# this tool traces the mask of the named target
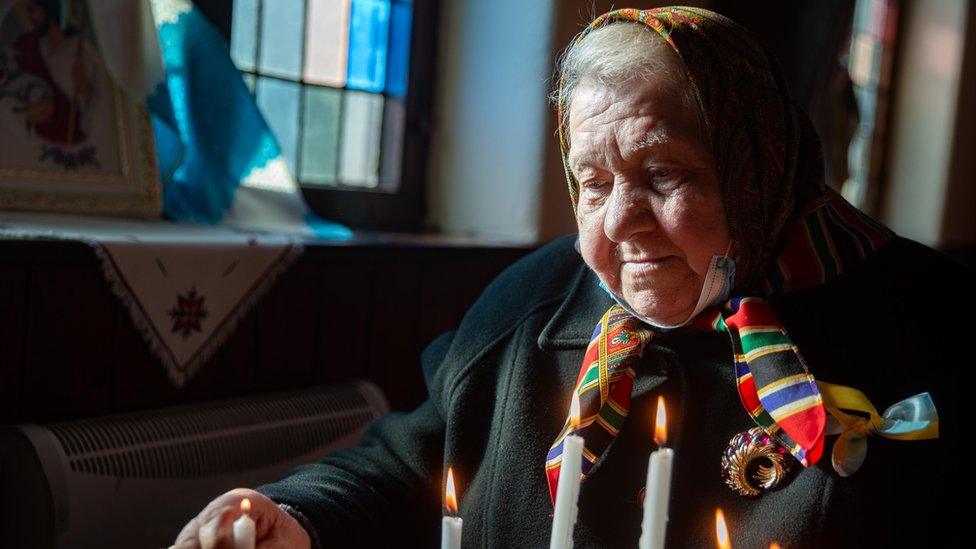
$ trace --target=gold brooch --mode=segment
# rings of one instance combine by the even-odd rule
[[[759,427],[755,427],[747,431],[739,433],[732,437],[722,458],[722,476],[728,486],[738,494],[748,497],[757,497],[765,490],[769,490],[778,486],[791,470],[794,458],[775,440]]]

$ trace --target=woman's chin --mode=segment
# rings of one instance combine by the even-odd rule
[[[647,296],[638,294],[632,298],[625,294],[624,298],[631,307],[641,316],[649,320],[655,325],[670,326],[684,322],[693,311],[696,303],[683,295],[681,299],[675,300],[673,296]]]

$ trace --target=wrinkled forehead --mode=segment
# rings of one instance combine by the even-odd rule
[[[773,75],[767,57],[751,34],[721,15],[705,10],[678,7],[647,10],[625,9],[612,11],[595,19],[577,39],[582,40],[591,32],[605,25],[616,23],[642,24],[654,30],[677,56],[681,66],[683,88],[686,92],[691,112],[695,112],[698,134],[722,170],[732,149],[730,141],[744,126],[752,126],[751,131],[782,127],[784,115],[780,84]],[[578,105],[557,104],[560,143],[564,160],[570,152],[573,136],[570,130]],[[576,205],[577,189],[566,161],[567,177],[572,205]],[[722,177],[724,192],[734,193],[726,178]],[[768,180],[775,182],[778,178],[774,173]]]
[[[567,161],[572,171],[578,172],[582,164],[605,164],[608,154],[624,160],[639,152],[652,151],[665,146],[697,149],[701,152],[707,152],[709,146],[701,139],[698,114],[682,100],[681,91],[665,81],[638,81],[607,85],[591,79],[583,81],[577,89],[569,108],[567,124]]]

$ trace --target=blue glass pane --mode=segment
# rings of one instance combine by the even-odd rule
[[[314,86],[306,86],[304,105],[302,151],[300,179],[303,184],[332,185],[336,184],[341,98],[342,91],[334,89]]]
[[[876,90],[871,86],[855,86],[855,95],[859,108],[860,114],[860,126],[869,128],[874,126],[876,102]]]
[[[261,14],[259,72],[288,79],[299,80],[301,76],[304,36],[305,0],[268,0],[263,3]]]
[[[259,77],[257,83],[257,104],[268,123],[282,150],[282,154],[286,162],[294,174],[297,163],[297,155],[299,136],[300,84],[264,77]]]
[[[366,91],[377,92],[382,91],[385,83],[385,75],[389,30],[390,0],[353,0],[351,6],[349,34],[349,50],[347,80],[347,87]]]
[[[411,4],[404,2],[394,1],[391,12],[390,35],[386,81],[386,93],[399,97],[406,95],[410,54],[412,11]]]
[[[259,0],[234,0],[233,7],[230,54],[238,69],[245,71],[254,71],[256,64],[257,43],[258,7]]]
[[[872,0],[857,0],[855,3],[854,13],[852,21],[852,26],[855,31],[865,31],[869,29],[872,12]]]

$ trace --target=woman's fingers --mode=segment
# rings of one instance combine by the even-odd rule
[[[177,549],[233,549],[233,524],[242,514],[240,509],[241,501],[245,498],[249,499],[251,506],[248,514],[255,523],[257,547],[261,549],[275,549],[279,547],[298,548],[306,548],[310,546],[310,540],[307,533],[298,522],[284,511],[273,501],[252,489],[238,488],[225,493],[212,501],[194,518],[188,522],[178,536],[174,546]]]
[[[186,524],[178,536],[174,545],[178,549],[220,549],[233,547],[233,522],[241,515],[240,503],[245,497],[253,500],[265,497],[251,489],[239,488],[225,493],[211,501],[200,513]],[[256,519],[257,510],[252,507],[251,516]]]
[[[310,549],[311,545],[310,537],[303,527],[292,516],[278,508],[278,512],[274,517],[274,522],[266,535],[258,537],[257,549]]]
[[[232,506],[226,506],[216,510],[209,519],[199,528],[199,544],[202,549],[233,549],[233,522],[239,517],[241,513],[239,509]]]

